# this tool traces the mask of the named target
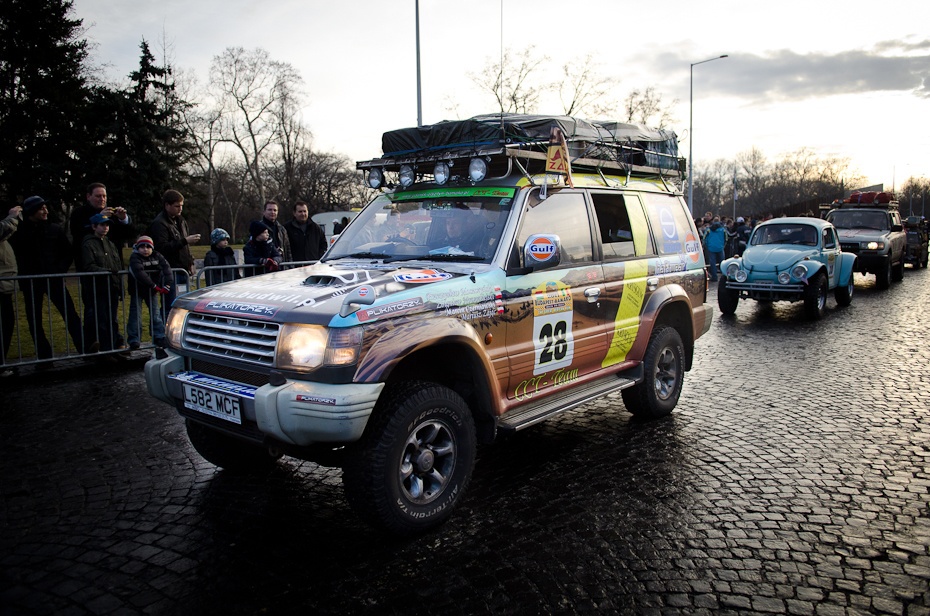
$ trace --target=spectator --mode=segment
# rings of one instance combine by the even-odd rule
[[[708,256],[708,261],[710,277],[710,282],[716,282],[718,278],[718,264],[722,262],[724,258],[724,250],[727,239],[725,229],[718,219],[714,219],[706,236],[706,248]]]
[[[23,202],[23,219],[16,234],[9,239],[19,264],[19,274],[24,276],[59,274],[67,272],[73,260],[73,249],[62,227],[48,220],[49,212],[45,200],[39,196],[31,196]],[[65,284],[65,279],[60,277],[51,277],[44,279],[26,279],[21,281],[20,285],[24,298],[26,317],[39,360],[53,357],[53,350],[44,330],[44,319],[43,300],[46,294],[61,316],[78,353],[84,353],[82,325],[73,300]]]
[[[189,278],[194,272],[194,262],[189,245],[199,242],[201,235],[190,233],[187,222],[182,216],[184,196],[178,190],[167,190],[163,195],[163,211],[158,214],[150,225],[148,234],[153,240],[154,250],[160,253],[174,270],[180,270],[184,273],[175,271],[173,282],[163,300],[163,318],[167,319],[167,312],[177,295],[179,289],[182,285],[186,288],[189,283]]]
[[[283,259],[280,251],[275,245],[270,236],[270,230],[262,221],[253,221],[250,225],[250,240],[244,245],[244,260],[246,265],[251,265],[256,267],[246,269],[245,275],[250,276],[268,272],[273,272],[278,270]]]
[[[11,344],[14,328],[14,315],[13,296],[15,288],[15,281],[0,280],[0,349],[2,353],[0,357],[0,377],[10,377],[15,374],[14,370],[3,368]],[[21,206],[15,206],[9,210],[7,217],[0,222],[0,278],[17,276],[16,256],[8,240],[16,232],[21,220]]]
[[[149,309],[149,329],[155,346],[164,348],[166,344],[165,333],[165,325],[162,317],[163,311],[158,304],[158,296],[166,296],[173,281],[170,265],[163,255],[154,250],[153,240],[148,236],[140,236],[137,240],[129,260],[129,273],[128,284],[130,301],[129,320],[127,326],[127,334],[130,350],[140,349],[142,328],[140,299]]]
[[[112,230],[110,241],[120,248],[135,235],[130,217],[124,208],[108,206],[107,188],[102,183],[96,182],[88,186],[86,192],[86,203],[78,207],[72,212],[69,223],[76,270],[82,271],[82,261],[83,239],[92,234],[90,218],[101,213],[111,221],[117,221]],[[99,346],[96,339],[97,328],[90,314],[91,309],[85,301],[83,313],[83,336],[85,352],[96,352]],[[81,294],[92,296],[94,291],[94,281],[92,277],[81,277]],[[123,263],[121,250],[118,255],[121,269]],[[86,284],[91,286],[86,292],[84,288]]]
[[[751,234],[752,228],[745,220],[743,217],[738,217],[736,222],[737,222],[736,232],[737,238],[737,254],[739,255],[743,254],[748,244],[749,238]]]
[[[117,313],[123,290],[119,273],[121,269],[119,250],[107,237],[110,226],[109,218],[99,212],[90,219],[93,234],[84,237],[82,243],[82,270],[89,273],[101,272],[108,274],[90,277],[82,287],[82,296],[89,315],[88,319],[96,328],[96,339],[102,351],[125,348],[117,320]]]
[[[277,222],[279,207],[277,201],[270,200],[265,203],[263,214],[263,218],[261,220],[269,230],[271,239],[275,247],[280,250],[282,257],[285,262],[289,262],[293,260],[288,234],[284,226]]]
[[[216,228],[211,233],[211,250],[206,253],[204,261],[204,267],[228,266],[224,269],[206,270],[205,275],[207,284],[211,285],[239,279],[240,275],[238,267],[227,267],[238,265],[234,251],[229,245],[230,236],[223,228]]]
[[[292,259],[297,262],[318,260],[323,254],[327,247],[325,235],[319,225],[309,220],[309,209],[307,203],[298,200],[294,207],[294,218],[284,226],[289,240]]]

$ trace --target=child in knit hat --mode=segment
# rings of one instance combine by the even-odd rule
[[[230,235],[222,228],[216,228],[211,233],[211,250],[206,253],[204,260],[204,268],[214,267],[223,268],[214,270],[206,269],[205,274],[207,284],[211,285],[239,279],[240,275],[238,264],[234,251],[229,245]]]
[[[140,349],[141,341],[142,321],[140,307],[140,300],[145,303],[149,313],[148,322],[154,344],[159,347],[166,347],[165,327],[158,301],[158,296],[168,294],[173,281],[170,265],[163,255],[154,250],[154,244],[151,237],[142,235],[136,240],[129,261],[129,290],[130,306],[127,332],[130,350]]]
[[[256,266],[252,268],[246,268],[245,273],[248,276],[259,274],[265,272],[273,272],[278,270],[283,259],[283,255],[280,249],[275,246],[270,235],[270,229],[261,221],[252,221],[250,225],[250,239],[243,248],[245,264]]]

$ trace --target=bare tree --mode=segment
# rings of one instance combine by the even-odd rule
[[[565,64],[562,68],[563,78],[556,87],[565,115],[576,115],[589,118],[610,117],[614,116],[616,112],[615,106],[610,97],[610,93],[616,84],[616,79],[599,74],[600,64],[595,62],[592,55],[589,54],[583,58],[576,58]]]
[[[650,86],[642,90],[636,89],[630,92],[624,100],[624,112],[627,122],[639,123],[657,128],[667,128],[673,121],[671,110],[679,103],[678,99],[674,99],[670,104],[663,104],[662,95],[656,92],[655,88]]]
[[[279,142],[282,128],[281,121],[282,98],[294,97],[302,81],[294,67],[289,64],[272,60],[267,52],[261,48],[248,51],[240,47],[230,47],[213,59],[211,69],[210,88],[223,109],[221,128],[224,139],[239,151],[245,164],[245,169],[260,202],[266,199],[263,173],[264,159]],[[287,105],[287,109],[294,109],[293,105]]]
[[[542,85],[534,82],[534,76],[541,65],[549,60],[548,56],[535,57],[535,46],[530,46],[514,57],[512,50],[508,48],[504,52],[500,61],[490,59],[478,75],[468,74],[472,81],[480,88],[493,96],[501,113],[532,113],[536,111],[544,90]]]

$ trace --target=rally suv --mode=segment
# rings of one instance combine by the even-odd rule
[[[907,243],[907,238],[896,202],[875,197],[867,201],[846,203],[828,213],[827,220],[832,223],[838,231],[842,252],[856,254],[858,271],[863,274],[874,274],[878,288],[887,289],[893,281],[903,280]]]
[[[519,430],[611,392],[620,392],[627,410],[640,417],[663,417],[676,406],[697,338],[708,331],[712,319],[702,249],[680,190],[681,167],[674,134],[623,125],[593,125],[573,118],[497,115],[385,133],[383,157],[357,164],[380,194],[353,220],[317,264],[205,288],[180,297],[172,307],[167,326],[169,345],[144,367],[149,392],[178,408],[194,448],[210,462],[236,472],[262,467],[284,454],[342,468],[348,500],[365,519],[396,534],[412,534],[439,524],[449,516],[469,483],[478,442],[491,442],[498,433]]]

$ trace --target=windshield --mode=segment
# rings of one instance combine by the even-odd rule
[[[819,233],[815,227],[804,224],[787,224],[780,223],[763,225],[756,230],[750,241],[751,245],[782,244],[787,244],[811,246],[817,246]]]
[[[834,211],[829,218],[836,228],[884,230],[889,229],[888,221],[888,217],[884,212],[847,210],[845,211]]]
[[[513,201],[514,189],[461,188],[414,191],[391,196],[382,195],[363,210],[342,233],[323,259],[325,261],[346,257],[383,259],[387,261],[416,260],[440,260],[490,263],[496,250]]]

